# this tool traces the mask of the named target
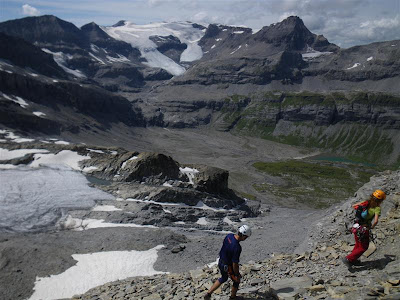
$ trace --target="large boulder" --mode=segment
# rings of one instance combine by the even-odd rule
[[[157,179],[165,181],[168,180],[174,180],[178,179],[182,176],[180,172],[179,165],[172,157],[163,154],[157,153],[152,153],[144,152],[139,154],[136,158],[128,160],[122,169],[122,166],[120,170],[120,175],[124,181],[130,182],[131,181],[143,181],[146,179]]]
[[[200,171],[194,175],[193,182],[196,189],[203,192],[207,192],[211,194],[219,194],[221,195],[229,193],[228,184],[229,172],[225,170],[219,168],[206,166],[197,166],[194,168]]]

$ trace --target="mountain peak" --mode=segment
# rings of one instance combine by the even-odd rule
[[[117,24],[112,25],[112,27],[116,27],[123,26],[125,25],[127,21],[125,20],[121,20],[116,23]]]
[[[90,42],[94,42],[100,40],[105,40],[109,39],[109,36],[94,22],[92,22],[85,25],[84,25],[80,28],[83,33],[90,41]]]
[[[0,23],[0,31],[13,36],[19,37],[31,43],[39,42],[50,43],[59,43],[57,42],[68,43],[83,46],[85,43],[82,38],[80,30],[73,24],[58,18],[52,15],[42,15],[44,16],[32,17],[28,17],[20,19],[12,20]]]
[[[295,24],[304,25],[304,24],[301,18],[297,16],[290,16],[280,22],[281,23]]]
[[[338,47],[335,45],[331,44],[325,39],[324,43],[321,43],[318,36],[309,31],[302,20],[302,19],[296,16],[291,16],[278,23],[263,27],[255,36],[255,40],[266,42],[284,50],[290,50],[301,51],[307,49],[307,47],[316,47],[321,46],[326,50],[327,46],[332,51],[336,51]],[[314,50],[323,50],[322,48]]]

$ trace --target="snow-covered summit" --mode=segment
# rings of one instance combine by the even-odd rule
[[[185,72],[185,68],[157,50],[157,45],[149,38],[152,36],[166,37],[171,35],[179,39],[181,43],[187,44],[187,48],[183,52],[180,58],[180,62],[190,62],[200,59],[203,55],[202,49],[198,44],[199,40],[203,37],[205,31],[192,25],[194,23],[184,22],[169,22],[153,23],[145,25],[137,25],[127,21],[117,23],[121,26],[101,27],[107,34],[116,39],[124,41],[130,44],[135,48],[139,49],[143,57],[147,60],[147,64],[151,67],[156,67],[164,69],[174,75],[180,75]]]

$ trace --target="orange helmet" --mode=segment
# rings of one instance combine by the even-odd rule
[[[385,191],[384,193],[383,191],[378,189],[379,190],[375,190],[372,195],[376,198],[380,200],[384,200],[386,197]]]

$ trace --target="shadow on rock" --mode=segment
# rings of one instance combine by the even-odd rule
[[[274,300],[278,300],[279,298],[275,295],[273,293],[267,292],[256,292],[252,295],[245,295],[237,296],[236,300],[253,300],[257,299]]]
[[[384,255],[384,258],[381,258],[376,260],[363,262],[358,265],[354,265],[349,271],[353,273],[362,271],[374,269],[381,270],[385,269],[388,264],[396,259],[396,255]]]

